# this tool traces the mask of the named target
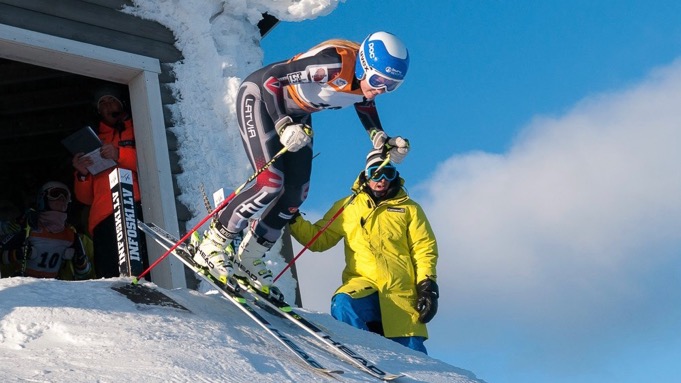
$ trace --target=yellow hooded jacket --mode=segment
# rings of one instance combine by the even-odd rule
[[[331,248],[343,238],[346,265],[342,275],[342,284],[334,294],[345,293],[354,298],[361,298],[378,291],[384,334],[387,338],[413,336],[428,337],[426,325],[418,321],[418,313],[415,308],[417,297],[416,284],[425,278],[436,279],[436,266],[438,255],[436,240],[428,219],[419,204],[411,200],[404,189],[400,188],[396,196],[382,201],[377,206],[371,197],[364,191],[359,192],[355,198],[310,247],[311,251],[321,252]],[[321,230],[352,196],[349,196],[336,202],[322,219],[313,224],[299,216],[290,226],[292,236],[302,244],[306,244]],[[357,193],[361,183],[358,177],[352,189]],[[404,185],[404,180],[399,178],[400,185]]]

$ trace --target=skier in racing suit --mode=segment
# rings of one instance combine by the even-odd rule
[[[371,33],[361,44],[345,40],[328,40],[289,60],[270,64],[249,75],[242,83],[237,98],[237,115],[244,147],[253,168],[257,170],[270,161],[284,146],[288,150],[266,170],[258,175],[254,183],[236,196],[226,208],[218,214],[216,222],[200,237],[197,232],[192,239],[197,249],[194,259],[200,264],[208,267],[214,277],[224,281],[231,272],[244,279],[258,290],[273,297],[283,298],[277,288],[272,286],[272,274],[261,259],[277,240],[283,228],[306,198],[310,180],[312,156],[312,127],[311,114],[326,109],[339,109],[353,104],[363,126],[368,133],[374,147],[380,148],[390,144],[392,161],[399,163],[407,155],[409,142],[401,137],[388,137],[381,126],[374,101],[377,95],[393,91],[403,82],[409,63],[408,51],[399,39],[387,32]],[[262,210],[261,217],[253,222],[236,249],[240,232],[246,228],[251,217]]]

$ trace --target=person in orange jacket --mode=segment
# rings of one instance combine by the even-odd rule
[[[74,191],[77,199],[84,204],[90,206],[88,221],[88,227],[94,243],[95,272],[98,278],[108,278],[120,276],[118,261],[118,255],[113,205],[108,176],[110,169],[101,172],[97,174],[91,174],[88,168],[93,162],[81,152],[74,156],[72,163],[75,169]],[[138,219],[142,219],[142,214],[137,169],[137,157],[133,122],[120,99],[110,94],[106,94],[100,97],[97,102],[97,110],[101,118],[97,133],[103,144],[99,152],[103,158],[115,160],[117,167],[132,170],[135,207]],[[148,258],[146,252],[146,247],[143,236],[139,235],[140,241],[140,253],[144,265],[148,265]]]

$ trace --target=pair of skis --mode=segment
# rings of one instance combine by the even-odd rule
[[[138,220],[138,226],[146,235],[168,250],[177,245],[170,253],[218,291],[294,355],[304,362],[306,366],[317,372],[331,376],[343,373],[343,371],[325,368],[293,341],[270,323],[251,306],[246,296],[259,307],[271,313],[287,320],[299,327],[324,344],[325,348],[362,371],[376,378],[386,381],[391,381],[403,376],[399,374],[393,374],[386,372],[342,343],[333,339],[317,326],[297,313],[285,302],[273,302],[261,295],[247,284],[235,278],[230,279],[226,284],[212,278],[205,269],[195,263],[191,254],[186,244],[181,242],[178,246],[179,239],[152,223],[145,223]]]

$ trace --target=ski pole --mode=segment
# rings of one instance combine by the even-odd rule
[[[273,280],[273,284],[289,269],[304,252],[308,249],[335,220],[344,210],[356,197],[367,184],[368,184],[369,180],[368,178],[364,183],[362,183],[356,191],[354,191],[352,195],[324,226],[320,231],[316,233],[313,237],[300,251],[285,267]],[[378,172],[390,162],[390,157],[389,152],[385,160],[381,163],[375,172]]]
[[[137,277],[133,277],[132,284],[136,284],[157,265],[169,255],[173,251],[184,242],[207,221],[225,207],[242,191],[244,187],[252,181],[259,175],[267,169],[280,157],[287,152],[287,148],[284,147],[272,157],[273,158],[254,173],[242,184],[237,188],[212,211],[197,224],[192,228],[176,243],[172,246],[160,257]]]

